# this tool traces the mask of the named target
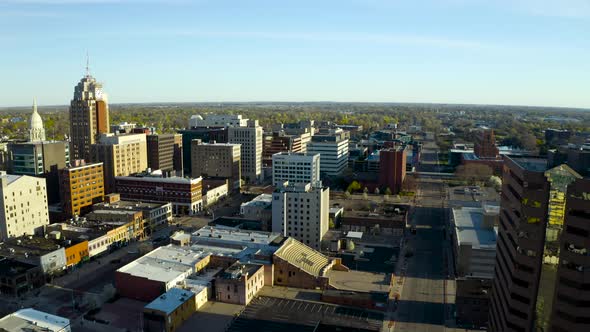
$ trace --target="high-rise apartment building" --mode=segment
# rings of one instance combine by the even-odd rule
[[[115,176],[126,176],[135,173],[141,172],[147,169],[147,147],[145,134],[129,134],[125,135],[103,134],[100,138],[98,143],[91,145],[90,160],[94,162],[103,162],[104,168],[104,177],[105,193],[108,194],[115,190]]]
[[[590,295],[585,293],[589,288],[585,276],[588,272],[587,258],[589,233],[590,207],[588,203],[588,182],[566,164],[550,168],[546,160],[533,158],[505,157],[501,207],[494,280],[491,301],[489,325],[491,331],[513,332],[554,331],[582,331],[590,329],[590,311],[584,308],[585,303],[590,303]]]
[[[306,184],[300,183],[283,186],[278,190],[273,193],[272,210],[272,231],[281,233],[284,236],[292,237],[300,241],[317,250],[320,249],[321,241],[328,230],[329,226],[329,188],[321,186],[321,182],[313,184],[309,183]]]
[[[203,177],[208,178],[223,178],[231,180],[229,185],[231,189],[239,189],[241,186],[241,148],[240,144],[221,143],[205,143],[197,139],[192,141],[191,145],[192,173],[193,178]]]
[[[307,154],[320,154],[321,165],[320,170],[321,174],[331,176],[340,174],[347,167],[349,151],[348,150],[348,144],[349,140],[345,132],[340,129],[330,130],[330,133],[325,135],[314,135],[311,141],[307,145]]]
[[[2,171],[0,174],[0,240],[25,235],[32,235],[42,233],[43,227],[49,224],[48,207],[45,179],[22,175],[10,175]]]
[[[273,186],[278,187],[287,181],[290,183],[317,183],[320,179],[320,154],[313,155],[301,153],[281,152],[283,153],[277,153],[272,156]]]
[[[154,170],[160,169],[164,172],[171,173],[182,172],[182,134],[154,134],[152,135],[147,135],[148,167]]]
[[[70,126],[71,152],[73,160],[84,159],[89,160],[90,152],[90,146],[98,141],[100,134],[109,132],[109,114],[107,96],[103,91],[103,86],[92,77],[88,72],[80,81],[75,88],[73,99],[71,100],[69,112],[70,118]]]
[[[262,172],[262,141],[263,131],[262,127],[258,125],[258,120],[248,120],[246,127],[228,127],[228,143],[241,144],[241,155],[242,175],[247,181],[252,183],[256,182],[260,179]]]
[[[102,202],[105,194],[104,187],[104,180],[103,163],[87,163],[83,160],[76,160],[68,167],[64,168],[59,171],[60,183],[61,202],[64,213],[70,217],[82,215],[90,211],[93,204]]]

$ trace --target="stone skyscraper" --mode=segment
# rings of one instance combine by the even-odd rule
[[[107,96],[102,89],[102,84],[97,82],[95,78],[90,75],[87,67],[87,73],[80,81],[75,88],[74,95],[70,105],[70,125],[71,147],[70,151],[72,160],[82,159],[89,160],[90,146],[96,143],[100,134],[109,132],[109,116]]]

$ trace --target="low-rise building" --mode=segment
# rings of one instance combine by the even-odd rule
[[[132,240],[138,240],[143,239],[146,235],[146,222],[143,217],[143,212],[136,210],[121,210],[107,209],[103,210],[97,209],[85,215],[86,219],[105,225],[121,226],[125,225],[128,229]]]
[[[240,204],[240,215],[247,219],[258,220],[262,221],[263,224],[267,226],[262,229],[269,232],[271,228],[272,214],[272,194],[260,194],[250,201]]]
[[[0,294],[7,296],[18,297],[31,290],[39,287],[45,283],[44,277],[41,268],[37,265],[18,261],[18,260],[10,258],[0,257]]]
[[[174,214],[182,214],[193,215],[203,210],[202,189],[202,178],[164,177],[161,171],[154,171],[152,172],[148,171],[127,176],[120,176],[116,177],[116,185],[117,191],[123,199],[145,202],[171,203],[172,205]]]
[[[253,298],[257,295],[264,285],[264,266],[257,264],[244,264],[236,262],[221,273],[215,278],[216,299],[221,302],[231,303],[235,304],[248,305]]]
[[[376,211],[345,211],[340,219],[340,225],[343,231],[347,232],[352,231],[375,235],[381,235],[402,236],[407,223],[408,205],[398,204],[394,205],[392,204],[380,209]]]
[[[186,320],[196,311],[195,302],[195,293],[188,290],[184,290],[179,288],[173,288],[161,295],[145,306],[142,314],[143,324],[143,330],[147,332],[173,332],[179,329]]]
[[[50,332],[72,332],[69,319],[44,312],[29,308],[19,310],[0,319],[0,331],[11,331]]]
[[[454,226],[454,231],[452,235],[453,244],[453,248],[455,256],[456,270],[459,276],[468,276],[492,279],[494,275],[494,270],[496,251],[497,229],[496,222],[499,212],[499,207],[495,206],[484,206],[483,208],[463,207],[452,209],[452,222]]]
[[[451,216],[454,229],[451,235],[452,239],[455,265],[457,275],[456,292],[457,324],[477,328],[487,326],[491,291],[496,255],[497,226],[496,226],[499,213],[499,206],[485,205],[481,207],[457,207],[452,209]]]
[[[172,211],[172,203],[158,203],[123,200],[120,199],[120,194],[108,194],[105,202],[93,205],[93,210],[113,210],[136,211],[141,211],[143,214],[143,218],[145,222],[146,233],[150,234],[155,230],[157,230],[167,226],[173,220]]]
[[[216,203],[220,200],[228,196],[229,190],[229,185],[228,180],[222,179],[224,180],[207,179],[203,179],[203,203],[204,207],[212,205]]]

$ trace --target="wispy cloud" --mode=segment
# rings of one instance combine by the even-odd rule
[[[380,34],[367,33],[363,34],[353,33],[337,33],[285,32],[227,31],[211,31],[183,30],[162,32],[178,36],[197,37],[241,38],[250,39],[286,40],[295,41],[322,42],[374,43],[372,44],[396,44],[450,48],[456,48],[477,50],[494,49],[502,48],[500,45],[470,40],[454,39],[431,36],[410,35]]]

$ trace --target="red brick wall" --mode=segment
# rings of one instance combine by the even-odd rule
[[[115,286],[118,292],[121,296],[142,301],[150,302],[165,292],[165,285],[164,283],[140,277],[133,276],[122,272],[115,272]]]

